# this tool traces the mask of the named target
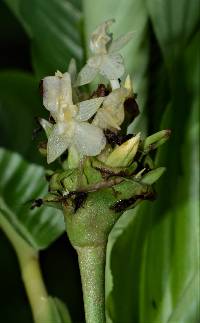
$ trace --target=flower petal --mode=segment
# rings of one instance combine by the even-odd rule
[[[123,88],[119,88],[111,92],[105,99],[103,105],[103,107],[99,109],[93,121],[93,124],[103,129],[108,129],[115,128],[119,130],[122,123],[124,119],[124,105],[123,105],[125,100],[128,96],[129,95],[129,91],[127,89]]]
[[[86,122],[82,122],[78,123],[77,121],[75,128],[75,133],[73,139],[73,143],[77,148],[80,154],[88,156],[94,156],[98,155],[105,146],[106,144],[106,139],[104,135],[102,130],[97,127]]]
[[[59,102],[60,86],[60,78],[56,76],[48,76],[43,79],[43,104],[48,111],[53,115],[51,116],[55,116],[56,112],[57,111],[58,111]]]
[[[73,135],[73,129],[72,125],[69,125],[69,127],[63,124],[56,124],[53,129],[48,139],[47,150],[47,163],[51,163],[52,162],[60,156],[68,147],[71,141],[71,139]]]
[[[111,53],[113,54],[105,55],[102,59],[102,63],[99,69],[100,73],[101,74],[107,77],[109,80],[116,79],[120,78],[124,73],[124,65],[122,56],[118,53]]]
[[[69,63],[68,68],[68,73],[69,73],[71,77],[71,81],[73,85],[74,84],[76,80],[77,74],[77,69],[76,60],[73,58],[72,58]]]
[[[96,98],[88,100],[83,101],[78,104],[79,110],[78,114],[76,118],[79,121],[86,121],[92,117],[95,114],[102,103],[104,99],[104,97],[98,97],[100,98]]]
[[[44,130],[46,134],[47,138],[48,138],[53,129],[54,125],[48,121],[42,118],[39,118],[39,122],[42,127]]]
[[[98,70],[92,67],[87,64],[86,64],[81,70],[78,75],[76,83],[76,86],[79,86],[87,84],[91,82],[96,76],[98,71],[96,71]]]
[[[67,71],[66,73],[64,73],[62,78],[60,80],[60,102],[61,108],[64,108],[70,105],[73,105],[72,98],[72,94],[71,79],[70,75]]]
[[[130,31],[132,32],[129,32],[112,41],[112,42],[108,50],[109,53],[117,52],[118,51],[122,48],[132,39],[134,32]]]

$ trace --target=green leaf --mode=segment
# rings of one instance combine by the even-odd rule
[[[143,111],[147,96],[147,88],[148,82],[146,78],[149,59],[149,49],[148,26],[148,15],[146,7],[142,0],[123,0],[118,2],[117,5],[115,0],[108,1],[104,0],[96,2],[94,7],[94,1],[90,0],[85,0],[83,1],[85,24],[85,31],[87,43],[88,44],[89,37],[91,33],[97,26],[97,25],[110,18],[115,18],[116,22],[112,25],[112,29],[115,38],[116,38],[130,31],[134,31],[134,35],[132,39],[122,50],[126,67],[126,73],[129,73],[133,79],[134,83],[134,92],[138,93],[138,101],[141,113]],[[134,123],[133,127],[135,132],[146,130],[146,123],[144,114],[141,114]]]
[[[159,151],[156,164],[166,166],[167,171],[157,186],[158,198],[153,204],[147,203],[132,211],[126,212],[121,218],[111,232],[108,242],[106,277],[107,289],[106,296],[107,314],[113,322],[178,322],[187,322],[196,323],[199,319],[198,307],[195,296],[199,304],[198,291],[193,289],[193,278],[197,271],[199,276],[199,235],[198,231],[199,225],[199,199],[197,178],[199,178],[198,141],[199,122],[198,117],[198,94],[199,84],[197,54],[198,39],[196,36],[174,66],[174,72],[171,78],[172,93],[171,100],[163,120],[162,127],[172,128],[172,137]],[[188,302],[189,295],[194,295]]]
[[[27,73],[16,71],[4,71],[0,73],[0,124],[1,132],[0,145],[5,146],[9,149],[18,151],[21,154],[26,158],[32,161],[43,162],[37,150],[37,144],[32,138],[32,133],[36,125],[34,117],[44,114],[41,107],[39,96],[38,83],[32,75]]]
[[[44,169],[33,164],[29,164],[18,154],[10,152],[4,149],[0,148],[0,210],[1,212],[15,229],[30,245],[36,249],[43,249],[49,246],[65,229],[64,222],[62,214],[58,211],[48,207],[43,207],[32,210],[30,208],[31,203],[30,201],[36,198],[42,197],[47,191],[47,185],[44,174]]]
[[[172,313],[168,321],[168,323],[180,322],[179,321],[181,317],[181,323],[185,323],[198,322],[200,316],[199,309],[199,285],[200,283],[199,278],[199,274],[197,271],[192,278],[190,280],[184,290],[178,302],[176,307]]]
[[[49,300],[51,308],[51,317],[52,323],[56,322],[57,323],[72,323],[69,312],[65,304],[59,299],[55,297],[49,297]]]
[[[171,59],[177,58],[183,50],[190,38],[194,33],[197,29],[199,21],[199,5],[198,1],[194,0],[189,1],[183,0],[173,1],[175,0],[147,0],[147,5],[148,9],[153,25],[154,29],[160,45],[163,51],[164,56]]]
[[[39,78],[52,74],[57,70],[66,71],[69,62],[72,56],[80,63],[82,62],[83,54],[81,43],[81,20],[80,1],[53,0],[49,1],[31,0],[33,1],[19,0],[4,0],[22,24],[31,39],[33,64]]]

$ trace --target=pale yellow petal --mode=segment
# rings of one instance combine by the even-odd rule
[[[92,117],[97,111],[102,103],[104,99],[104,97],[98,97],[100,98],[96,98],[88,100],[83,101],[78,104],[79,111],[77,117],[75,118],[79,121],[86,121]]]

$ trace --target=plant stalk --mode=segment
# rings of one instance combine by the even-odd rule
[[[81,276],[82,285],[84,302],[85,313],[86,323],[106,323],[105,312],[105,264],[106,248],[103,244],[99,246],[89,247],[80,247],[76,248],[78,255],[79,264]]]
[[[44,284],[40,268],[37,251],[32,248],[13,228],[7,219],[0,213],[0,226],[3,230],[9,240],[14,248],[16,252],[20,266],[23,281],[30,304],[34,320],[35,323],[44,323],[50,322],[50,307],[48,299],[48,295]]]

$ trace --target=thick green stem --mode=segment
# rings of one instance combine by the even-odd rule
[[[86,322],[89,323],[106,323],[105,314],[105,251],[105,245],[90,247],[84,247],[76,248],[78,255],[82,284],[84,303]]]
[[[16,252],[19,261],[22,277],[33,314],[34,320],[37,323],[44,323],[50,322],[50,308],[48,299],[48,295],[43,281],[38,259],[38,255],[36,251],[16,232],[10,224],[8,220],[0,213],[0,226],[12,244]]]

